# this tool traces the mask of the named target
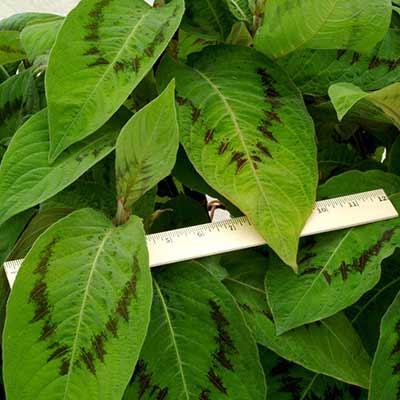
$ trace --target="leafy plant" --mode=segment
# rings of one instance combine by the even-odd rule
[[[7,400],[195,400],[296,400],[341,399],[398,400],[400,395],[400,218],[299,239],[316,200],[382,188],[400,211],[400,112],[400,2],[387,0],[156,0],[152,6],[146,0],[82,0],[66,17],[37,13],[17,14],[0,22],[0,261],[25,258],[11,291],[3,269],[0,275],[0,330],[2,334],[2,389]],[[150,270],[145,234],[210,222],[206,194],[217,198],[233,216],[245,214],[268,244],[259,248],[189,261]]]

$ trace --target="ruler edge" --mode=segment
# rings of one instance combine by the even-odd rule
[[[399,217],[399,213],[394,206],[389,197],[383,189],[377,189],[369,191],[327,199],[317,201],[313,207],[313,211],[320,206],[332,204],[334,202],[340,202],[356,198],[360,199],[365,197],[383,195],[387,197],[393,209],[393,214],[389,215],[386,217],[380,217],[375,220],[372,220],[366,223],[350,224],[339,229],[337,231],[365,225],[392,219]],[[195,225],[187,227],[164,231],[146,235],[146,241],[148,242],[153,238],[159,238],[168,235],[173,235],[178,233],[182,233],[196,231],[218,226],[225,226],[231,222],[237,223],[241,221],[250,225],[253,226],[250,220],[245,216],[240,216],[234,218],[215,222],[211,222],[204,224]],[[10,283],[6,270],[8,268],[20,268],[24,260],[25,259],[17,259],[4,262],[3,264],[3,268]],[[183,262],[193,260],[193,257],[190,258],[180,259],[174,262],[159,263],[150,265],[150,268],[160,267],[178,262]],[[260,246],[266,244],[265,240],[263,243],[243,247],[240,249],[236,249],[226,250],[226,252],[243,250]],[[324,233],[333,232],[330,230],[323,230],[316,232],[308,233],[304,235],[300,234],[300,237],[310,236]],[[201,258],[216,255],[222,253],[216,252],[210,252],[212,253],[199,257]]]

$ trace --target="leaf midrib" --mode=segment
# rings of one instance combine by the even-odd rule
[[[70,361],[66,381],[65,388],[63,396],[63,400],[67,399],[68,392],[68,388],[70,383],[71,377],[71,373],[74,367],[75,356],[77,348],[80,329],[82,324],[83,316],[84,311],[91,286],[91,282],[93,278],[95,270],[96,270],[99,258],[101,254],[104,250],[105,245],[107,241],[110,237],[114,230],[115,229],[110,229],[105,233],[104,237],[99,246],[93,261],[91,269],[88,277],[86,286],[82,301],[76,328],[75,332],[75,336],[72,348]]]
[[[234,126],[236,134],[240,141],[248,159],[251,159],[251,155],[249,150],[246,144],[244,136],[236,117],[234,112],[227,99],[217,86],[203,73],[199,70],[195,68],[192,69],[201,76],[200,77],[208,83],[221,100]],[[269,211],[273,225],[274,225],[278,234],[281,239],[281,245],[285,243],[284,236],[277,222],[274,214],[272,211],[270,203],[266,194],[262,186],[254,166],[253,163],[249,163],[250,167],[260,193],[262,196]],[[286,245],[284,245],[285,251],[286,257],[289,253]],[[249,216],[253,221],[255,220]]]
[[[312,283],[303,294],[297,302],[295,306],[292,310],[288,317],[288,318],[293,315],[296,315],[296,311],[302,303],[304,299],[314,287],[321,277],[321,276],[326,269],[330,264],[333,258],[336,254],[341,248],[343,244],[347,239],[349,235],[353,232],[353,229],[350,229],[344,236],[333,251],[328,260],[324,263],[323,267],[320,271],[316,276]]]
[[[58,143],[53,152],[53,154],[57,154],[60,148],[64,143],[69,131],[86,108],[87,105],[97,91],[99,87],[103,82],[106,76],[108,76],[110,69],[114,68],[115,62],[119,59],[121,55],[125,50],[137,30],[141,25],[144,19],[154,10],[152,6],[146,13],[141,16],[136,25],[131,31],[127,37],[123,44],[111,63],[107,66],[100,78],[80,109],[79,111],[66,129],[64,134],[61,139]]]
[[[160,299],[165,315],[166,320],[171,334],[171,338],[175,351],[178,363],[180,374],[181,375],[184,392],[187,400],[191,399],[189,393],[187,386],[186,380],[182,366],[182,362],[176,340],[175,339],[175,334],[170,317],[169,316],[168,307],[165,301],[164,297],[158,284],[154,278],[154,286]]]

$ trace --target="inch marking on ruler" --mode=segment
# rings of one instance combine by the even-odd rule
[[[264,245],[265,241],[258,233],[246,217],[239,217],[232,219],[153,234],[147,235],[147,242],[151,267],[155,267],[198,258]],[[393,205],[382,189],[320,201],[315,204],[312,212],[300,236],[308,236],[395,218],[399,216]],[[23,260],[17,260],[4,263],[4,267],[11,287]]]

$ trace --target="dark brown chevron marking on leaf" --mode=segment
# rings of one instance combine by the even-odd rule
[[[348,273],[349,269],[345,262],[342,262],[339,268],[340,272],[342,276],[342,280],[345,281],[346,281],[348,277]]]
[[[215,370],[214,372],[213,368],[210,368],[207,375],[210,382],[222,393],[226,395],[228,394],[227,389],[224,387],[223,382],[220,376],[216,375]]]
[[[205,389],[200,393],[199,400],[210,400],[209,393],[210,395],[210,391],[207,389]]]
[[[243,310],[250,314],[254,315],[254,311],[252,309],[248,304],[242,303],[238,303],[239,307]]]
[[[374,256],[378,256],[383,247],[386,242],[390,241],[395,231],[398,227],[385,231],[382,236],[375,245],[371,246],[367,251],[363,252],[361,256],[358,259],[354,260],[352,265],[355,269],[361,273],[364,271],[366,265],[370,258]]]
[[[132,385],[137,381],[139,385],[139,389],[138,398],[140,400],[148,390],[150,392],[149,395],[150,398],[155,398],[153,397],[157,392],[156,400],[162,400],[166,399],[169,391],[168,387],[162,388],[156,384],[152,385],[152,373],[147,373],[147,368],[146,364],[142,358],[137,363],[134,372],[130,381],[130,385]]]
[[[99,49],[95,47],[91,47],[91,48],[87,50],[84,54],[85,55],[97,55],[101,52],[100,51]]]
[[[360,57],[360,53],[354,52],[350,64],[353,65],[359,61]]]
[[[322,269],[322,267],[308,267],[310,268],[305,268],[300,274],[300,276],[310,274],[314,274],[320,272]]]
[[[192,116],[192,123],[195,124],[199,118],[201,114],[201,110],[195,107],[193,107]]]
[[[118,337],[118,321],[114,318],[110,317],[106,325],[106,329],[111,333],[113,337]]]
[[[211,316],[213,320],[216,325],[218,334],[215,338],[218,348],[213,354],[213,358],[224,368],[233,371],[233,367],[231,362],[229,358],[228,359],[228,354],[237,353],[237,350],[229,333],[227,329],[230,324],[228,320],[224,316],[221,311],[220,306],[214,301],[210,299],[208,303],[211,308]]]
[[[268,128],[266,128],[272,124],[270,122],[266,120],[261,120],[262,124],[258,126],[258,128],[257,129],[267,138],[277,143],[278,142],[271,131]]]
[[[340,49],[338,50],[337,51],[336,60],[340,60],[346,52],[346,50],[344,49]]]
[[[88,67],[92,67],[100,65],[106,65],[110,64],[109,61],[102,57],[97,58],[93,63],[88,64]]]
[[[342,261],[338,268],[331,272],[323,271],[323,275],[328,284],[331,285],[333,279],[339,275],[344,283],[346,281],[351,273],[363,273],[367,264],[372,257],[378,256],[383,247],[386,242],[390,241],[394,233],[399,226],[395,227],[395,228],[385,231],[380,239],[375,244],[371,246],[357,258],[354,258],[351,264]],[[308,274],[313,274],[320,273],[323,267],[321,266],[315,267],[311,266],[304,269],[300,272],[300,276]],[[309,258],[307,253],[299,262],[299,265],[307,261]]]
[[[210,129],[209,128],[206,132],[204,142],[205,140],[205,144],[208,144],[213,138],[214,134],[214,130]]]
[[[60,346],[58,342],[57,342],[48,348],[51,348],[56,347],[56,348],[50,356],[48,357],[47,362],[60,358],[64,356],[66,352],[68,352],[70,348],[69,346]]]
[[[4,45],[0,46],[0,51],[2,52],[14,54],[18,54],[21,53],[21,50],[13,48],[7,45]]]
[[[272,155],[269,151],[266,146],[265,146],[259,142],[256,145],[257,148],[263,153],[267,156],[272,159],[273,158]]]
[[[270,311],[266,309],[263,309],[261,312],[263,315],[271,321],[274,322],[273,319],[273,317]]]
[[[118,325],[121,320],[129,321],[129,307],[133,299],[136,295],[137,275],[139,271],[139,262],[136,256],[133,256],[133,262],[132,273],[131,277],[124,287],[120,298],[117,302],[117,306],[108,320],[103,330],[91,338],[89,348],[81,347],[80,357],[76,364],[77,368],[80,364],[79,361],[82,361],[83,363],[92,374],[96,374],[95,362],[98,360],[103,363],[105,362],[105,357],[106,353],[105,346],[108,340],[112,337],[118,337]]]
[[[54,238],[44,249],[41,253],[39,262],[33,273],[38,274],[40,278],[36,281],[35,285],[30,293],[29,302],[34,304],[35,309],[33,317],[30,322],[35,323],[44,320],[44,326],[43,324],[40,340],[47,340],[54,332],[57,325],[52,321],[51,314],[51,309],[48,301],[47,284],[45,280],[48,270],[48,265],[54,250],[54,248],[58,241],[58,238]]]
[[[221,155],[227,150],[229,143],[230,142],[222,142],[220,145],[218,152],[219,155]]]
[[[275,112],[271,111],[264,111],[264,112],[268,118],[281,124],[282,124],[282,122],[278,115]]]
[[[84,40],[90,42],[96,42],[100,41],[99,28],[104,19],[104,9],[112,0],[101,0],[95,4],[94,9],[90,11],[88,15],[92,18],[92,21],[86,24],[84,27],[88,33],[84,36]],[[91,56],[95,55],[99,57],[93,62],[88,64],[88,67],[94,67],[102,65],[108,65],[109,63],[100,49],[96,46],[92,46],[83,54],[86,56]]]
[[[96,375],[96,369],[94,363],[94,358],[92,353],[85,350],[85,348],[81,348],[80,358],[85,364],[88,370],[94,375]]]
[[[116,71],[120,71],[125,69],[125,64],[119,61],[117,61],[114,65],[114,70]]]
[[[122,295],[118,303],[116,311],[117,314],[120,314],[125,321],[129,320],[128,308],[131,302],[136,295],[137,275],[139,271],[139,262],[136,256],[134,256],[133,271],[131,278],[127,283],[124,288]]]
[[[376,56],[374,56],[371,60],[369,64],[368,69],[370,70],[377,67],[381,64],[381,60]]]
[[[132,62],[132,66],[135,72],[138,72],[140,69],[141,63],[139,57],[136,56]]]
[[[326,271],[323,271],[323,275],[329,285],[331,285],[332,280],[332,276]]]

